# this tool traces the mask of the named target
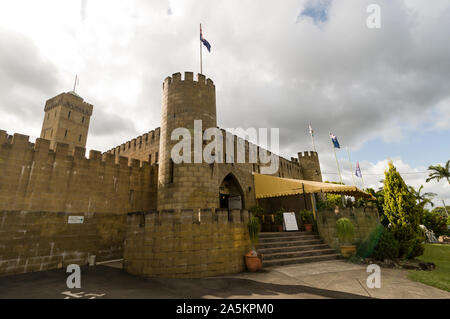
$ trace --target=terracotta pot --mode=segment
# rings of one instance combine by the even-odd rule
[[[261,269],[262,267],[262,255],[260,254],[256,255],[258,256],[253,256],[250,252],[245,255],[245,261],[247,269],[251,272],[255,272]]]
[[[341,253],[343,257],[348,258],[355,254],[356,252],[356,248],[358,248],[354,245],[341,245],[340,250],[341,248]]]
[[[278,232],[283,232],[283,225],[277,225],[277,228]]]
[[[304,224],[305,230],[307,232],[312,232],[313,225],[311,224]]]

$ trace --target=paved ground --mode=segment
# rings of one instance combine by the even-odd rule
[[[133,298],[315,298],[450,298],[450,293],[407,279],[407,272],[403,270],[382,269],[381,278],[383,286],[379,289],[368,289],[365,284],[368,275],[364,266],[354,265],[341,260],[314,263],[270,268],[258,273],[243,273],[231,276],[202,279],[165,279],[161,278],[147,279],[129,275],[120,269],[120,265],[114,264],[107,266],[83,267],[81,281],[82,289],[67,289],[66,284],[67,274],[62,270],[57,270],[4,277],[0,277],[0,298]]]

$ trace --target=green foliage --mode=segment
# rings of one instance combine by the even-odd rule
[[[426,226],[428,230],[432,230],[436,236],[436,237],[449,234],[449,231],[447,229],[447,218],[442,214],[437,211],[433,210],[433,211],[424,210],[424,212],[422,218],[422,224]]]
[[[275,221],[278,225],[283,224],[284,216],[283,214],[287,211],[283,208],[282,208],[276,212],[275,215]]]
[[[354,239],[354,228],[353,224],[350,220],[350,219],[343,217],[345,218],[340,218],[336,223],[336,227],[339,240],[341,244],[348,243],[352,243]]]
[[[399,243],[399,257],[413,258],[419,256],[421,243],[425,239],[419,227],[421,219],[422,210],[416,204],[416,199],[410,191],[402,178],[390,161],[388,171],[385,172],[384,189],[384,213],[390,224],[390,228],[395,238]]]
[[[249,212],[252,213],[252,216],[258,217],[264,214],[264,209],[262,207],[256,206],[254,206],[250,208]]]
[[[361,258],[372,258],[376,260],[392,259],[396,259],[399,254],[399,244],[390,230],[386,228],[379,224],[371,233],[368,238],[359,245],[357,251],[356,255]]]
[[[327,195],[326,193],[326,200],[319,200],[317,203],[318,210],[319,209],[333,209],[337,206],[341,208],[343,208],[341,195],[333,194],[328,193]]]
[[[250,238],[252,245],[252,250],[255,250],[255,248],[258,242],[259,238],[259,229],[260,223],[259,218],[255,217],[251,217],[249,220],[247,225]]]
[[[304,210],[300,211],[300,218],[302,222],[302,224],[313,224],[314,222],[314,216],[312,212],[308,210]]]
[[[429,176],[426,180],[427,184],[430,181],[435,179],[438,183],[442,179],[446,179],[449,184],[450,184],[450,161],[449,159],[444,167],[439,164],[434,166],[433,165],[428,167],[429,172]]]
[[[383,227],[379,235],[379,239],[371,256],[374,260],[395,259],[399,256],[399,242],[395,238],[391,231],[388,229]]]

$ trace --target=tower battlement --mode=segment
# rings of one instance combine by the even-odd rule
[[[202,74],[197,74],[197,81],[194,80],[194,76],[193,72],[187,72],[187,70],[184,74],[184,79],[182,79],[182,74],[178,72],[173,74],[172,77],[166,77],[166,78],[163,83],[163,89],[166,89],[172,85],[182,83],[190,83],[194,85],[205,86],[209,86],[213,88],[215,88],[214,82],[209,78],[207,80],[206,77]]]
[[[299,151],[298,156],[299,160],[301,158],[307,158],[309,157],[314,158],[318,158],[318,153],[314,151],[303,151],[305,152],[300,152]]]
[[[84,101],[85,100],[74,92],[68,92],[66,93],[62,93],[46,101],[44,111],[46,112],[61,105],[89,116],[91,116],[93,111],[93,105]]]

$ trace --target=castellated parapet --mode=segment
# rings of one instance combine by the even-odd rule
[[[5,131],[0,131],[0,200],[0,210],[27,211],[106,213],[114,212],[123,214],[132,211],[153,209],[156,201],[156,185],[157,171],[146,162],[135,160],[130,161],[125,157],[119,157],[117,162],[114,155],[106,154],[93,150],[89,151],[89,158],[85,157],[86,149],[77,146],[70,153],[68,144],[56,143],[54,150],[50,146],[51,141],[39,138],[34,143],[30,143],[28,136],[16,134],[12,137],[8,136]]]
[[[319,159],[318,153],[314,151],[307,151],[303,152],[298,152],[298,159],[300,166],[302,170],[304,180],[308,180],[322,182],[322,177]]]
[[[211,178],[213,173],[209,164],[205,163],[199,164],[189,163],[173,164],[171,157],[171,150],[178,141],[171,141],[171,133],[178,128],[187,128],[193,137],[195,120],[201,120],[203,129],[217,127],[216,114],[216,104],[215,87],[213,81],[201,74],[197,74],[198,81],[194,81],[192,72],[185,72],[184,80],[179,72],[166,78],[163,84],[162,111],[159,156],[158,210],[171,209],[192,209],[213,208],[217,207],[219,196],[217,182]],[[194,160],[194,139],[192,139],[191,149],[192,155],[192,163]]]
[[[124,269],[129,273],[143,276],[152,277],[196,278],[231,274],[240,272],[245,269],[243,256],[250,249],[250,242],[246,225],[250,214],[245,210],[214,210],[206,210],[198,211],[189,210],[167,211],[141,213],[129,213],[127,220],[127,230],[124,254]]]

